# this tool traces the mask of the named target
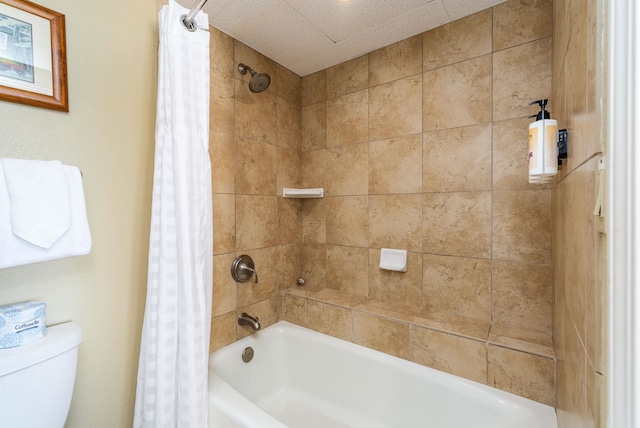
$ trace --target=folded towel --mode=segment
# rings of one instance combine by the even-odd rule
[[[47,249],[30,243],[14,234],[10,219],[11,213],[10,200],[5,179],[5,175],[2,167],[5,162],[0,162],[0,268],[4,268],[45,261],[66,257],[86,254],[90,252],[92,244],[86,210],[82,178],[80,171],[77,167],[61,165],[68,185],[70,214],[70,226],[65,233]]]
[[[70,212],[69,189],[68,183],[60,161],[43,161],[0,158],[4,172],[4,176],[10,201],[10,220],[13,233],[19,237],[34,245],[47,249],[63,235],[70,228]]]

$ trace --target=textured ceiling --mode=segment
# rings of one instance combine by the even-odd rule
[[[208,0],[203,9],[209,16],[210,24],[301,76],[307,75],[359,56],[503,2],[506,0]],[[182,0],[181,4],[190,7],[196,0]]]

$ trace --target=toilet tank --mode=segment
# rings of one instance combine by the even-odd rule
[[[60,428],[64,426],[71,402],[76,371],[78,345],[82,338],[82,331],[74,322],[69,322],[47,328],[45,337],[34,342],[19,347],[0,350],[0,425],[4,427],[37,428]]]

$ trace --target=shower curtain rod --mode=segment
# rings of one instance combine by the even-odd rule
[[[186,29],[192,32],[197,31],[197,25],[194,19],[196,15],[201,9],[208,0],[199,0],[198,3],[191,8],[187,15],[182,15],[182,22]]]

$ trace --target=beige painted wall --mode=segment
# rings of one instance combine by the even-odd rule
[[[79,166],[83,172],[88,215],[94,245],[90,255],[0,270],[0,305],[35,299],[48,303],[47,321],[50,325],[73,319],[83,328],[84,338],[79,351],[79,363],[74,396],[67,427],[131,427],[134,400],[139,342],[144,305],[154,141],[156,54],[156,9],[154,0],[137,1],[83,2],[68,0],[37,0],[39,4],[66,15],[70,113],[62,113],[0,101],[0,156],[34,159],[60,159],[63,163]]]

